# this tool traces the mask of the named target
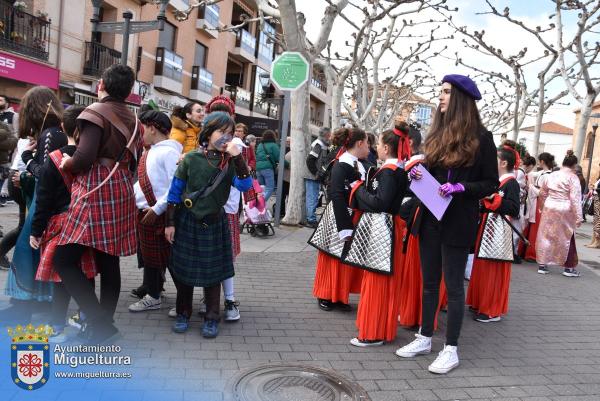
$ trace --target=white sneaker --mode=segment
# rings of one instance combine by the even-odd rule
[[[433,373],[440,374],[445,374],[449,372],[455,368],[459,365],[459,361],[457,353],[457,347],[455,346],[446,345],[442,351],[438,355],[434,362],[430,366],[429,364],[428,370]]]
[[[431,337],[427,337],[420,334],[416,332],[415,337],[417,338],[407,345],[396,350],[396,355],[400,357],[407,358],[413,357],[419,355],[429,354],[431,351]]]
[[[159,296],[158,300],[147,294],[142,299],[135,303],[130,305],[128,310],[131,312],[139,312],[143,311],[160,309],[161,305],[161,300]]]
[[[350,344],[357,347],[366,347],[381,346],[385,343],[384,342],[383,340],[361,340],[357,338],[353,338],[350,340]]]
[[[174,307],[170,309],[168,313],[168,317],[172,318],[176,318],[177,316],[176,308]]]

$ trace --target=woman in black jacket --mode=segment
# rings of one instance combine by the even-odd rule
[[[418,208],[423,212],[416,218],[415,227],[419,235],[423,282],[422,326],[414,341],[396,351],[397,356],[410,357],[431,352],[431,340],[436,309],[438,304],[439,290],[442,274],[448,291],[448,311],[446,345],[437,358],[429,367],[430,372],[444,374],[458,366],[457,344],[464,313],[464,292],[463,279],[469,250],[475,243],[477,231],[479,200],[495,192],[498,182],[496,151],[492,136],[482,125],[475,101],[482,98],[477,87],[469,77],[458,75],[448,75],[444,77],[439,98],[440,102],[429,134],[424,145],[425,163],[429,172],[442,184],[438,191],[441,196],[452,196],[452,200],[441,221],[437,220],[426,207]],[[410,171],[412,179],[420,179],[419,166]]]

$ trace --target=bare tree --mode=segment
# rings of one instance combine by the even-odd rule
[[[592,66],[599,64],[598,57],[600,50],[600,45],[598,41],[590,44],[585,37],[588,33],[599,34],[593,30],[600,24],[600,2],[596,0],[577,1],[573,0],[555,0],[555,16],[557,31],[557,47],[560,73],[570,93],[581,105],[581,114],[576,135],[574,151],[576,156],[581,160],[588,123],[594,102],[600,92],[600,75],[593,76]],[[563,15],[565,11],[577,12],[578,16],[577,23],[577,28],[572,39],[565,43],[564,38],[565,28],[563,24]],[[566,57],[574,56],[576,60],[576,67],[577,73],[573,74],[571,69],[567,65]],[[578,90],[577,85],[580,78],[583,82],[583,90]]]

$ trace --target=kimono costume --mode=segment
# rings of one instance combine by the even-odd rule
[[[313,297],[330,301],[334,303],[339,302],[348,305],[350,293],[359,293],[360,291],[363,271],[343,263],[337,258],[319,250],[317,261],[313,292]],[[352,183],[365,178],[365,169],[359,160],[349,153],[345,151],[334,164],[331,170],[331,178],[328,187],[328,197],[332,202],[339,238],[351,237],[358,216],[356,212],[352,218],[348,212],[349,197]]]
[[[571,169],[563,167],[562,169],[549,175],[540,190],[539,197],[539,206],[542,210],[538,233],[536,241],[537,261],[539,265],[557,265],[572,268],[577,266],[578,260],[574,236],[577,223],[582,222],[581,197],[581,189],[579,180]]]
[[[511,262],[506,261],[479,259],[476,253],[468,289],[466,304],[470,305],[477,311],[490,317],[497,317],[508,312],[510,278],[511,278]],[[517,181],[511,172],[500,177],[500,184],[498,192],[493,195],[493,200],[484,199],[483,204],[485,209],[480,224],[476,249],[479,248],[487,214],[492,213],[506,215],[517,220],[519,216],[520,202],[519,194],[520,189]]]
[[[207,310],[205,320],[217,320],[219,316],[219,299],[221,282],[234,276],[234,270],[231,239],[228,219],[223,207],[229,198],[231,185],[241,191],[247,191],[253,183],[247,166],[241,155],[227,160],[222,152],[200,150],[187,153],[177,168],[168,196],[169,207],[178,206],[174,217],[175,235],[169,266],[177,287],[176,311],[178,315],[191,316],[192,310],[192,296],[194,287],[205,287]],[[187,195],[203,188],[220,171],[224,171],[225,175],[218,185],[205,197],[196,199],[190,207],[181,205]]]
[[[529,223],[527,228],[525,234],[529,242],[528,246],[524,245],[524,258],[528,261],[536,262],[536,240],[541,216],[541,212],[538,206],[538,198],[540,190],[552,171],[547,170],[545,171],[539,172],[534,175],[530,174],[530,180],[527,199],[527,212],[526,217]]]
[[[400,302],[400,284],[404,262],[404,255],[402,247],[406,229],[406,223],[400,216],[399,212],[408,183],[407,174],[404,169],[398,166],[398,159],[388,159],[371,180],[366,185],[360,184],[353,189],[353,205],[362,212],[379,213],[388,213],[393,215],[393,240],[391,256],[392,274],[388,275],[371,271],[363,271],[360,302],[358,308],[356,323],[358,330],[358,340],[376,340],[393,341],[396,335]]]

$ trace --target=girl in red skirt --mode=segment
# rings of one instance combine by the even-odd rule
[[[508,309],[509,290],[511,273],[511,262],[478,258],[476,254],[468,290],[466,304],[470,305],[476,312],[475,320],[483,323],[500,321],[502,315],[507,313]],[[484,199],[483,204],[485,211],[480,224],[477,248],[479,248],[487,214],[495,213],[509,216],[515,219],[519,217],[519,186],[513,173],[517,159],[517,154],[515,150],[506,146],[498,151],[498,169],[500,177],[500,183],[498,192]]]
[[[350,240],[354,229],[353,220],[348,212],[348,205],[351,188],[351,184],[364,178],[366,173],[364,167],[359,160],[367,157],[369,153],[369,147],[366,133],[359,129],[353,129],[341,128],[333,134],[332,144],[340,147],[339,156],[332,167],[330,183],[328,187],[328,196],[332,203],[339,237],[343,240]],[[324,310],[329,311],[336,307],[341,310],[346,311],[351,310],[349,304],[349,293],[359,293],[363,271],[342,263],[339,259],[331,255],[319,251],[318,254],[313,294],[318,300],[319,307]]]
[[[394,219],[392,252],[390,256],[392,260],[392,275],[386,275],[379,272],[365,271],[363,275],[361,290],[361,297],[358,308],[356,323],[358,330],[358,336],[349,341],[352,345],[362,347],[383,345],[384,341],[393,341],[396,335],[400,300],[400,282],[404,263],[403,240],[406,229],[406,223],[400,216],[400,210],[408,183],[407,174],[399,165],[410,156],[410,149],[408,145],[408,124],[403,124],[397,128],[383,132],[380,137],[377,147],[378,158],[385,163],[366,184],[361,183],[356,186],[353,192],[353,206],[364,212],[392,214]]]

